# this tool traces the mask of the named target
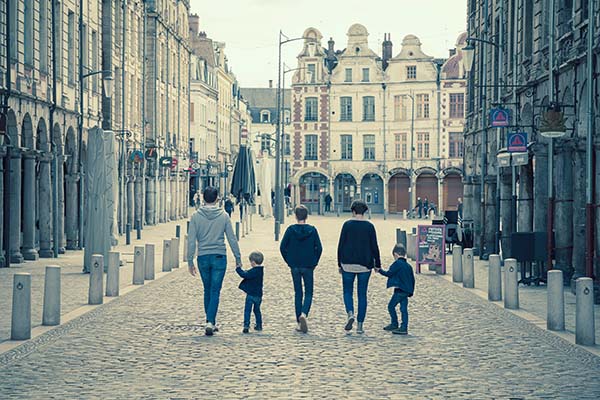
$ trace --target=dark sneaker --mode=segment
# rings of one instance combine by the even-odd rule
[[[349,316],[344,328],[345,331],[351,331],[354,323],[355,319],[354,315],[350,315],[352,316]]]
[[[261,331],[263,330],[262,325],[255,325],[254,328],[255,331]]]
[[[386,331],[392,331],[398,329],[398,326],[396,325],[390,324],[386,326],[383,329]]]
[[[205,330],[205,335],[208,336],[212,336],[214,331],[214,325],[211,323],[207,323]]]
[[[357,328],[356,333],[359,334],[364,334],[363,323],[359,322],[357,325]]]
[[[245,334],[249,333],[249,329],[248,327],[244,327],[242,332]]]
[[[299,323],[300,331],[303,333],[307,333],[308,329],[307,320],[306,316],[303,314],[301,314],[299,318]]]
[[[213,332],[215,333],[219,332],[219,326],[215,324],[213,328]]]
[[[403,328],[402,327],[392,330],[393,335],[394,334],[403,335],[407,335],[408,333],[406,328]]]

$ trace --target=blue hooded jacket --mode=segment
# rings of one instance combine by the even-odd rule
[[[314,226],[307,224],[295,224],[288,227],[281,241],[280,248],[281,255],[290,268],[313,268],[318,265],[322,252],[322,245],[317,231]]]
[[[415,281],[413,270],[411,266],[407,262],[405,258],[398,258],[390,267],[388,271],[381,269],[380,273],[388,278],[387,283],[387,288],[399,288],[402,292],[406,293],[408,297],[412,297],[414,293]]]

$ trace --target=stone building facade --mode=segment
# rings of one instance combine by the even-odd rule
[[[411,34],[404,38],[401,51],[394,57],[391,38],[386,35],[380,55],[369,47],[368,32],[364,26],[356,24],[349,28],[346,48],[336,51],[334,41],[329,39],[327,48],[321,47],[322,35],[317,29],[309,28],[304,33],[304,47],[298,58],[298,70],[294,75],[292,87],[293,96],[292,179],[295,189],[294,201],[307,205],[314,212],[322,211],[324,197],[329,192],[336,210],[348,212],[353,199],[364,198],[373,213],[400,213],[415,207],[418,197],[436,205],[437,210],[456,209],[458,198],[462,196],[462,130],[464,118],[464,100],[466,85],[459,60],[466,35],[461,35],[456,48],[447,60],[438,60],[423,53],[419,39]]]
[[[565,281],[586,275],[586,260],[598,277],[599,265],[596,249],[600,243],[600,220],[596,210],[599,193],[597,161],[592,164],[593,181],[586,179],[586,138],[591,126],[593,138],[592,159],[599,160],[598,128],[594,125],[597,107],[597,55],[600,41],[598,1],[594,10],[588,10],[589,2],[584,0],[566,0],[480,1],[470,0],[468,8],[468,31],[470,37],[490,42],[473,41],[475,56],[470,78],[465,139],[465,222],[472,222],[476,246],[485,255],[499,250],[505,258],[511,255],[510,236],[512,232],[553,232],[547,248],[554,266],[565,271]],[[525,131],[528,135],[528,164],[515,167],[516,192],[512,192],[513,180],[511,168],[499,167],[496,154],[506,147],[508,132]],[[540,134],[540,120],[552,102],[567,117],[565,137],[554,140],[551,152],[550,140]],[[512,111],[511,127],[491,129],[486,115],[492,103],[497,103]],[[586,187],[595,182],[590,219],[586,221]],[[592,38],[592,65],[587,64],[589,22],[595,23],[595,33]],[[511,217],[511,198],[513,194],[517,196],[515,221]],[[586,227],[593,234],[591,243],[586,243]],[[497,240],[498,218],[501,227],[500,246]],[[593,84],[591,104],[588,89]],[[548,180],[551,171],[553,178],[551,187]],[[591,71],[593,81],[589,82],[588,75]],[[550,197],[549,188],[555,193]]]

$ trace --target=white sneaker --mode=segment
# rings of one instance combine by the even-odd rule
[[[300,323],[298,323],[295,329],[296,332],[302,332],[301,326]]]
[[[299,327],[301,332],[303,333],[307,333],[308,330],[307,319],[305,315],[306,314],[301,314],[299,318]]]
[[[357,331],[356,329],[357,334],[364,334],[363,323],[360,323],[360,321],[357,325]]]
[[[210,323],[207,323],[205,330],[205,335],[208,336],[212,336],[215,328],[213,324],[209,322]]]
[[[344,328],[344,330],[349,331],[353,330],[352,329],[353,324],[355,320],[355,318],[353,314],[349,314],[346,324]]]

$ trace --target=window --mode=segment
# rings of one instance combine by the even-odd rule
[[[417,157],[420,158],[429,158],[429,133],[425,132],[418,132],[417,135]]]
[[[67,67],[68,75],[68,80],[70,84],[75,84],[75,16],[74,12],[70,11],[68,13],[68,63]]]
[[[524,23],[523,42],[523,50],[525,58],[529,58],[532,56],[533,42],[533,22],[534,18],[533,13],[533,0],[525,0],[524,9],[525,7],[524,13],[525,13],[524,17],[525,19]]]
[[[346,68],[345,71],[345,78],[344,82],[352,82],[352,69],[350,68]]]
[[[375,119],[375,100],[373,96],[366,96],[364,97],[363,98],[363,121],[374,121]]]
[[[406,107],[403,100],[403,96],[397,95],[398,96],[394,96],[394,120],[397,121],[403,121],[407,119],[406,111],[407,113]]]
[[[407,66],[406,68],[407,78],[405,79],[410,80],[416,80],[417,78],[417,67],[415,66]]]
[[[82,47],[82,57],[79,61],[82,65],[84,73],[89,70],[89,60],[88,41],[87,37],[88,29],[84,23],[81,28],[82,41],[80,44]],[[88,82],[89,78],[87,79],[83,79],[83,88],[86,89],[88,88]]]
[[[450,103],[450,107],[449,114],[450,118],[464,118],[464,93],[457,93],[455,94],[450,94],[449,97]]]
[[[18,42],[17,39],[17,20],[18,22],[17,13],[17,1],[8,1],[9,8],[11,21],[10,22],[10,32],[11,42],[10,57],[16,59],[17,57]],[[62,31],[60,28],[59,30],[61,33]],[[3,3],[6,4],[6,2]]]
[[[395,134],[395,158],[398,160],[406,160],[407,158],[407,134],[405,133],[401,133],[399,134]]]
[[[317,152],[318,148],[317,139],[317,135],[305,135],[305,160],[317,160]]]
[[[315,83],[316,81],[316,65],[314,64],[308,64],[307,67],[307,80],[311,83]]]
[[[449,158],[463,158],[464,141],[463,132],[450,132],[449,135]]]
[[[305,121],[318,121],[317,117],[318,99],[316,98],[306,98],[305,101]]]
[[[25,1],[24,4],[24,60],[25,64],[32,66],[34,57],[33,28],[33,1]]]
[[[97,31],[92,31],[91,39],[92,41],[92,57],[91,64],[92,62],[91,68],[94,72],[99,70],[98,48]],[[98,75],[91,76],[92,82],[92,89],[97,92],[98,88]],[[141,90],[140,93],[141,95]]]
[[[364,160],[375,160],[375,135],[368,134],[363,136],[364,158]]]
[[[263,154],[267,154],[271,155],[271,140],[270,136],[266,135],[261,135],[261,151]]]
[[[261,110],[260,122],[263,123],[270,123],[270,112],[267,110],[263,110],[262,112]]]
[[[353,156],[352,147],[352,135],[341,135],[341,159],[344,160],[352,160]]]
[[[55,14],[53,20],[54,25],[57,29],[56,30],[56,52],[57,56],[56,58],[57,72],[56,72],[59,80],[62,80],[63,62],[63,44],[62,5],[59,1],[55,0]],[[11,5],[16,2],[10,2]],[[14,47],[10,49],[14,51]],[[11,29],[14,27],[11,25]]]
[[[49,49],[48,40],[48,2],[43,0],[40,4],[40,46],[39,44],[40,52],[40,69],[43,73],[48,71],[48,47]]]
[[[192,101],[190,104],[190,122],[195,122],[195,117],[194,119],[195,113],[195,105]]]
[[[416,118],[421,119],[425,119],[429,118],[430,114],[429,113],[429,95],[427,94],[420,94],[416,95]]]
[[[340,116],[340,121],[352,121],[352,97],[341,97],[340,100],[341,109]]]
[[[369,68],[363,68],[362,71],[362,82],[368,82],[370,81],[369,76]]]
[[[285,156],[289,156],[291,154],[290,139],[290,134],[285,134],[284,137],[284,154]]]

